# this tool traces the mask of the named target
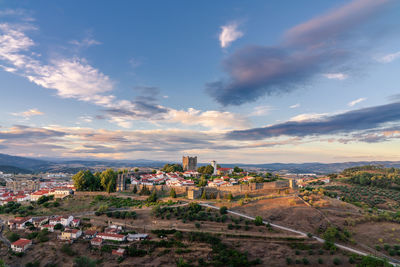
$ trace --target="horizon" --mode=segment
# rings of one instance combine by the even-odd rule
[[[96,5],[74,1],[59,3],[45,1],[29,2],[0,2],[0,96],[3,100],[0,109],[0,153],[31,158],[85,159],[102,161],[151,160],[165,162],[180,162],[182,155],[197,156],[204,163],[214,160],[222,164],[271,164],[334,163],[384,161],[400,161],[400,156],[396,151],[400,149],[400,93],[396,85],[400,83],[398,72],[400,68],[400,42],[398,13],[400,2],[392,0],[342,0],[333,2],[309,0],[307,5],[299,2],[228,1],[193,3],[183,1],[161,2],[130,2],[114,4],[99,0]]]

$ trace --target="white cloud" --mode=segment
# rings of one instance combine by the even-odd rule
[[[300,107],[302,105],[299,103],[292,105],[289,107],[292,109]]]
[[[232,23],[227,25],[221,26],[221,32],[219,36],[219,39],[221,47],[224,48],[228,47],[232,42],[242,37],[243,35],[243,33],[237,29],[238,25],[237,23]]]
[[[381,57],[375,59],[378,61],[382,63],[389,63],[399,58],[400,58],[400,51],[395,53],[385,55]]]
[[[87,37],[80,41],[76,40],[73,40],[69,42],[72,44],[81,47],[89,47],[95,45],[99,45],[102,43],[92,38],[88,37]]]
[[[323,76],[329,79],[344,80],[348,78],[348,75],[343,73],[327,73],[323,74]]]
[[[289,119],[289,121],[294,121],[298,122],[303,121],[307,121],[318,120],[328,115],[327,113],[307,113],[305,114],[300,114]]]
[[[357,99],[352,101],[348,103],[348,107],[349,106],[351,107],[356,105],[357,104],[362,102],[366,100],[366,98],[359,98]]]
[[[211,110],[212,111],[205,111],[197,110],[193,108],[189,108],[187,111],[183,110],[179,110],[171,109],[168,113],[167,120],[171,122],[177,122],[186,125],[201,125],[215,130],[236,129],[240,129],[250,127],[247,119],[237,114],[229,112],[223,112]]]
[[[254,107],[254,109],[252,113],[250,113],[250,116],[261,116],[269,114],[269,112],[270,112],[272,108],[269,106],[258,106]]]
[[[32,116],[43,115],[44,113],[35,108],[33,109],[31,109],[26,111],[15,113],[11,113],[12,115],[26,118],[26,119],[32,117]]]

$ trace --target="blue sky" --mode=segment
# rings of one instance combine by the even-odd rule
[[[399,72],[400,67],[399,2],[387,0],[311,1],[129,1],[113,3],[105,1],[0,1],[0,135],[0,152],[23,156],[120,159],[148,158],[177,161],[183,154],[198,155],[202,162],[215,159],[220,162],[333,162],[355,160],[400,160],[396,152],[400,146]]]

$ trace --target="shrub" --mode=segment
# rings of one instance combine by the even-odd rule
[[[54,230],[63,230],[64,228],[64,226],[62,224],[58,223],[54,226]]]
[[[77,254],[76,253],[74,250],[73,251],[70,244],[65,244],[61,247],[61,251],[69,256],[73,256]]]
[[[254,222],[255,225],[258,226],[262,225],[263,224],[263,220],[261,216],[256,216]]]
[[[222,214],[227,214],[227,210],[228,210],[226,206],[222,206],[219,211],[221,215]]]
[[[73,266],[80,267],[94,267],[96,266],[96,262],[93,260],[87,257],[83,256],[79,257],[77,257],[74,259],[75,265]]]
[[[307,258],[303,258],[302,261],[304,265],[308,265],[309,264],[309,260]]]
[[[334,258],[333,261],[334,265],[340,265],[341,264],[341,260],[338,258]]]
[[[318,258],[318,262],[319,264],[323,264],[324,263],[322,258]]]
[[[294,261],[290,258],[286,258],[286,261],[287,265],[291,265],[293,262]]]
[[[198,229],[199,229],[201,225],[199,224],[201,223],[195,223],[195,227]]]
[[[12,232],[10,232],[7,236],[7,237],[10,242],[14,242],[18,240],[20,237],[20,235],[16,233]]]

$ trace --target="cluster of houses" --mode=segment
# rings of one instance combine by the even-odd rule
[[[195,185],[194,181],[189,179],[184,179],[187,178],[198,177],[199,173],[195,171],[187,171],[182,173],[178,172],[171,173],[167,173],[160,171],[156,173],[146,174],[140,176],[140,180],[134,177],[131,178],[131,184],[141,184],[150,186],[155,185],[164,184],[172,186],[193,186]]]
[[[246,176],[242,178],[239,179],[231,178],[228,176],[223,176],[220,178],[215,178],[214,180],[210,181],[208,181],[208,186],[211,187],[230,186],[236,185],[240,182],[249,182],[254,179],[256,178],[252,176]]]
[[[0,205],[4,205],[10,202],[22,202],[37,201],[40,197],[45,196],[54,196],[54,198],[63,198],[70,195],[74,192],[75,188],[71,185],[63,186],[52,188],[43,188],[39,190],[33,192],[27,191],[19,191],[15,192],[9,191],[4,188],[0,188]]]
[[[8,221],[8,227],[12,230],[23,230],[32,226],[42,229],[40,230],[46,229],[50,232],[55,232],[55,225],[62,225],[60,233],[57,237],[58,240],[72,243],[76,240],[82,237],[83,239],[90,240],[91,246],[102,246],[105,240],[122,242],[127,241],[134,241],[143,240],[149,238],[148,234],[123,234],[123,229],[121,226],[113,225],[106,227],[102,233],[95,230],[87,230],[83,231],[78,228],[80,225],[80,219],[75,218],[71,215],[63,215],[65,216],[41,217],[17,217]],[[32,244],[31,240],[21,238],[11,244],[11,249],[15,252],[25,252]],[[122,256],[125,254],[125,249],[119,248],[111,253],[115,255]]]

